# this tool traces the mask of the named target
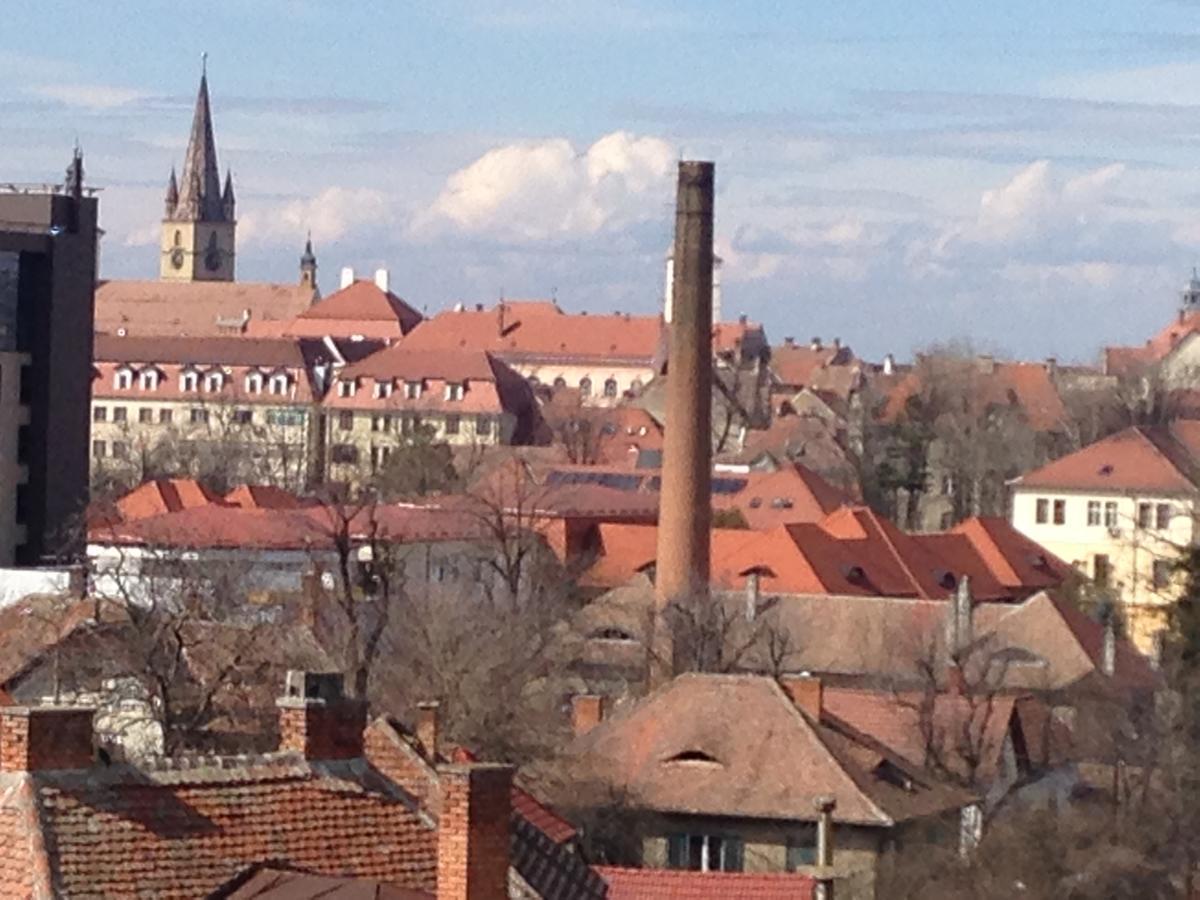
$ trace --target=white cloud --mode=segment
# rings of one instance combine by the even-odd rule
[[[1050,79],[1042,86],[1046,92],[1057,96],[1103,102],[1191,105],[1200,105],[1200,62],[1177,62],[1158,65],[1083,73]]]
[[[336,240],[353,231],[390,224],[393,220],[393,205],[384,193],[370,189],[333,186],[323,190],[310,200],[293,200],[279,206],[253,210],[241,216],[238,224],[239,242],[300,241],[309,230],[315,240],[325,242]]]
[[[531,241],[590,235],[639,221],[662,217],[670,201],[670,175],[677,155],[669,144],[655,137],[639,137],[622,131],[603,136],[581,154],[564,138],[513,144],[490,150],[473,163],[450,176],[436,200],[412,222],[416,235],[452,231]]]
[[[95,111],[105,111],[128,105],[149,98],[150,94],[138,90],[110,85],[98,84],[75,83],[41,85],[28,88],[28,92],[35,96],[55,101],[71,107],[77,107]]]

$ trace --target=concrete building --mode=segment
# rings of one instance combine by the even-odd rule
[[[96,265],[98,202],[85,187],[82,155],[77,149],[63,185],[11,186],[0,195],[0,564],[34,564],[50,556],[71,555],[82,549],[82,540],[71,540],[88,497],[87,430]]]
[[[1098,590],[1120,602],[1131,636],[1143,652],[1154,653],[1157,633],[1165,626],[1164,610],[1178,595],[1181,583],[1173,567],[1182,549],[1192,546],[1196,539],[1197,466],[1200,462],[1200,421],[1177,421],[1168,426],[1130,428],[1018,478],[1013,485],[1012,525],[1092,580]]]

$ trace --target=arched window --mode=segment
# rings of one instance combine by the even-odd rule
[[[139,372],[139,387],[144,390],[158,390],[160,373],[156,368],[151,367]]]
[[[562,389],[566,388],[567,384],[566,379],[560,375],[554,379],[553,385],[555,389]]]
[[[604,396],[607,398],[616,398],[618,395],[618,384],[615,378],[610,378],[605,381],[604,388]]]
[[[185,370],[180,377],[180,387],[182,391],[187,392],[196,391],[198,388],[199,376],[197,372],[193,370]]]
[[[181,246],[182,240],[181,230],[177,230],[174,232],[173,245],[177,247]]]
[[[129,367],[122,367],[115,372],[114,379],[114,387],[119,390],[126,390],[132,388],[133,372]]]
[[[263,388],[263,374],[257,371],[252,371],[246,375],[245,382],[245,389],[248,394],[260,394]]]
[[[581,396],[585,398],[590,397],[592,392],[592,382],[589,377],[585,377],[580,380],[579,389]]]
[[[288,391],[290,379],[286,373],[278,372],[271,376],[269,383],[269,389],[271,394],[276,395],[284,395]]]
[[[224,374],[219,371],[212,371],[205,376],[204,383],[206,392],[218,392],[222,390],[224,383]]]

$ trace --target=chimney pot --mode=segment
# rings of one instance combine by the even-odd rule
[[[390,291],[390,274],[388,268],[380,268],[375,271],[374,281],[377,287],[382,291],[386,293]]]
[[[353,284],[355,279],[355,273],[353,267],[343,267],[341,271],[340,280],[340,288],[344,289]]]
[[[888,375],[894,374],[895,368],[895,359],[893,354],[889,353],[885,355],[882,366],[883,374]]]
[[[572,723],[573,731],[576,736],[581,736],[589,732],[603,720],[604,710],[604,699],[601,695],[585,694],[572,696]]]
[[[821,678],[806,674],[785,674],[779,678],[781,687],[787,692],[795,706],[815,720],[820,720],[823,703],[823,687]]]
[[[743,313],[739,315],[738,319],[739,325],[744,325],[748,324],[748,315]]]
[[[430,760],[436,759],[439,745],[440,705],[438,701],[423,701],[418,703],[417,710],[417,723],[416,732],[426,758]]]
[[[511,793],[514,770],[512,766],[482,763],[448,765],[437,768],[441,803],[438,819],[436,900],[508,900],[508,878],[510,846]]]
[[[815,881],[814,900],[833,900],[833,813],[836,807],[836,799],[829,796],[820,796],[814,799],[814,807],[817,813],[817,845]]]
[[[363,755],[367,707],[365,700],[344,697],[341,673],[312,673],[289,669],[285,683],[285,695],[276,701],[279,712],[280,749],[301,754],[308,760],[354,759]]]
[[[820,351],[822,348],[822,339],[818,336],[813,336],[810,341],[810,349],[814,351]]]
[[[41,706],[36,707],[12,706],[0,708],[0,771],[16,772],[85,769],[92,765],[94,754],[93,708]]]

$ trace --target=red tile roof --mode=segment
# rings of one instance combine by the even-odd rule
[[[321,300],[290,321],[282,322],[251,323],[249,334],[264,334],[275,333],[294,336],[315,337],[330,336],[348,338],[355,336],[388,340],[398,340],[422,322],[421,314],[392,292],[380,289],[372,280],[358,280]]]
[[[281,488],[269,485],[240,485],[227,493],[222,499],[223,504],[244,508],[269,509],[298,509],[312,504]]]
[[[608,900],[808,900],[813,897],[814,879],[804,875],[776,873],[735,873],[621,868],[597,865],[595,869],[608,885]]]
[[[406,796],[360,761],[311,763],[289,753],[146,770],[122,765],[85,770],[0,774],[1,809],[10,816],[23,816],[24,830],[10,828],[11,838],[44,848],[47,895],[76,896],[191,898],[206,896],[255,864],[269,860],[319,874],[364,876],[423,890],[434,889],[437,834],[410,807]]]
[[[243,333],[243,322],[287,321],[305,311],[314,300],[314,291],[301,285],[240,282],[176,282],[161,280],[109,280],[98,283],[95,294],[95,328],[98,333],[116,334],[122,328],[128,335],[187,336],[212,336]]]
[[[276,867],[263,867],[244,877],[237,878],[238,887],[230,893],[222,892],[219,896],[225,900],[435,900],[435,893],[400,888],[371,879],[347,877],[333,877],[286,870]]]
[[[126,521],[131,521],[170,512],[222,503],[221,498],[195,480],[188,478],[164,478],[143,483],[118,499],[115,504],[119,517]]]
[[[1146,491],[1168,494],[1193,493],[1200,484],[1200,422],[1180,420],[1166,426],[1129,428],[1103,439],[1020,477],[1017,481],[1019,487],[1109,492]]]

